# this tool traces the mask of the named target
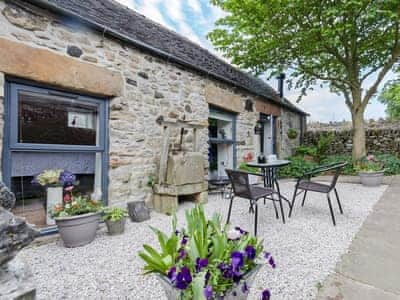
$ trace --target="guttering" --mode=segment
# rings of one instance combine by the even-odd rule
[[[157,48],[156,48],[141,41],[128,36],[92,20],[89,20],[71,11],[50,3],[45,0],[26,0],[29,2],[37,6],[44,8],[61,15],[72,16],[78,19],[83,23],[101,32],[105,35],[106,34],[118,39],[134,45],[139,48],[150,52],[160,57],[165,59],[169,62],[173,62],[180,65],[211,76],[219,80],[234,86],[245,90],[252,94],[263,98],[274,103],[285,107],[290,110],[306,116],[307,113],[299,109],[295,108],[280,101],[256,93],[248,88],[229,79],[223,77],[213,72],[211,72],[201,67],[197,66]]]

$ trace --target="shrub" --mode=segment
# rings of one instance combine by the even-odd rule
[[[259,168],[253,167],[248,166],[245,162],[242,162],[239,166],[238,170],[239,168],[240,170],[252,173],[257,173],[259,172]]]
[[[343,169],[341,174],[346,175],[356,175],[357,173],[353,165],[351,155],[345,154],[341,154],[337,155],[330,155],[324,158],[321,162],[322,165],[342,162],[346,162],[348,163]]]
[[[290,128],[289,130],[288,128],[287,135],[289,139],[296,139],[298,135],[298,133],[296,129]]]
[[[282,177],[293,177],[297,178],[303,176],[304,173],[311,170],[312,169],[317,166],[317,164],[313,162],[306,161],[303,157],[299,156],[294,156],[287,159],[291,161],[291,164],[279,169],[279,176]]]
[[[321,162],[324,158],[326,158],[329,148],[333,141],[334,137],[333,133],[329,133],[325,135],[321,135],[320,138],[317,143],[316,147],[316,151],[315,158],[317,162]]]
[[[384,166],[385,174],[386,175],[393,175],[400,174],[400,158],[395,155],[391,154],[378,154],[376,156],[380,162],[382,162]]]
[[[295,149],[295,155],[301,156],[308,155],[314,157],[316,155],[317,151],[316,147],[312,146],[308,146],[302,145]]]

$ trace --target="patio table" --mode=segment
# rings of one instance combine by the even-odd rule
[[[248,162],[246,166],[252,167],[259,168],[263,177],[264,187],[268,187],[273,189],[275,194],[277,194],[279,198],[279,201],[284,200],[288,203],[290,210],[291,206],[291,202],[284,196],[280,192],[280,188],[279,186],[277,172],[278,168],[286,166],[292,163],[288,160],[276,160],[269,162],[264,163],[252,162]],[[283,208],[281,205],[281,209],[283,222],[285,222],[285,217],[283,212]],[[270,200],[277,201],[272,199]],[[275,206],[275,201],[274,204]]]

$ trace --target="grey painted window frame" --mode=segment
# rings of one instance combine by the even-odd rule
[[[101,153],[102,165],[102,185],[103,201],[105,205],[108,203],[108,176],[109,128],[108,124],[109,116],[109,102],[107,98],[101,98],[83,95],[27,81],[11,78],[6,78],[4,105],[3,153],[2,158],[2,179],[7,186],[11,186],[11,152],[86,152]],[[18,133],[18,93],[23,90],[26,91],[67,97],[83,103],[92,103],[98,105],[99,125],[99,144],[95,146],[74,145],[48,144],[17,143]]]

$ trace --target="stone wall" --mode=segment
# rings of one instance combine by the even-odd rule
[[[367,153],[400,153],[400,129],[388,129],[384,128],[382,129],[367,129],[366,135]],[[307,131],[305,135],[304,144],[307,145],[315,145],[318,141],[321,135],[332,134],[334,135],[334,139],[328,151],[329,154],[350,154],[352,150],[352,130],[343,130],[341,131]]]
[[[161,142],[161,128],[155,120],[160,117],[195,119],[201,121],[208,121],[209,103],[229,109],[225,99],[219,100],[219,95],[223,95],[227,92],[234,94],[235,104],[232,110],[239,113],[237,118],[238,160],[242,160],[248,152],[259,153],[259,136],[254,136],[254,128],[259,114],[254,110],[249,112],[244,109],[246,99],[255,102],[255,96],[244,91],[243,92],[200,75],[196,72],[162,60],[123,42],[103,35],[77,22],[72,22],[26,4],[18,5],[19,1],[5,2],[0,0],[0,38],[45,51],[40,51],[41,55],[32,56],[27,64],[39,63],[38,59],[46,59],[46,53],[56,54],[59,61],[68,60],[76,70],[83,68],[96,68],[105,76],[97,78],[99,72],[91,72],[94,80],[93,84],[85,87],[82,82],[78,83],[61,79],[56,82],[49,82],[57,87],[73,90],[77,89],[81,92],[86,89],[91,94],[97,90],[92,87],[106,76],[111,82],[100,89],[100,94],[109,96],[110,102],[109,135],[110,146],[109,191],[109,204],[117,204],[132,200],[150,200],[151,190],[146,184],[149,175],[156,174]],[[285,133],[286,128],[298,128],[300,116],[283,109],[281,116],[283,132],[282,156],[286,156],[292,146],[297,145],[299,141],[287,141]],[[205,128],[199,134],[201,149],[206,161],[208,157],[208,132]],[[42,72],[58,72],[62,66],[55,64],[48,64]],[[0,68],[0,100],[3,100],[4,78]],[[187,146],[193,137],[186,133],[184,141]],[[3,113],[3,101],[0,101],[0,113]],[[207,94],[211,87],[214,93]],[[27,77],[34,80],[41,77]],[[173,136],[178,137],[178,129]],[[4,123],[1,117],[0,126]]]
[[[277,129],[280,131],[281,138],[280,142],[280,146],[278,142],[278,148],[280,148],[281,157],[285,158],[291,156],[293,153],[294,148],[299,147],[302,133],[302,123],[301,119],[302,119],[299,115],[287,110],[283,109],[283,113],[281,115],[279,124],[280,128]],[[296,139],[290,139],[287,134],[289,129],[295,129],[298,134]]]

